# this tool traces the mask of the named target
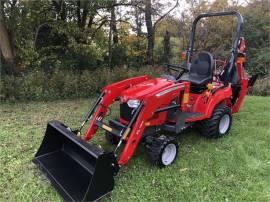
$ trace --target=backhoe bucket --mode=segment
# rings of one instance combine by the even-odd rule
[[[113,190],[114,182],[115,166],[117,166],[116,158],[113,153],[106,153],[101,149],[93,145],[91,145],[78,137],[59,121],[49,121],[43,141],[33,161],[46,175],[53,185],[63,198],[66,201],[95,201]]]

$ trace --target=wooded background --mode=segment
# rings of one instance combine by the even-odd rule
[[[269,0],[218,0],[214,1],[192,0],[170,0],[166,1],[158,0],[90,0],[47,0],[37,1],[15,0],[0,0],[0,40],[1,76],[0,97],[1,101],[34,100],[46,100],[62,98],[85,97],[92,96],[105,84],[131,76],[144,73],[157,74],[162,71],[162,66],[167,63],[181,63],[181,52],[187,48],[191,24],[194,18],[201,13],[234,10],[238,11],[244,16],[244,28],[241,36],[245,37],[247,48],[247,58],[246,69],[251,74],[260,74],[260,79],[254,93],[260,95],[269,95],[269,80],[270,52],[269,35],[270,31],[269,14],[270,4]],[[211,51],[216,58],[227,60],[231,46],[236,21],[232,18],[219,17],[214,19],[205,20],[199,26],[197,32],[196,51],[203,50]]]

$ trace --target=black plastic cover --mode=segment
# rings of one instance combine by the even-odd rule
[[[95,201],[113,190],[115,169],[117,165],[116,159],[113,153],[106,153],[101,149],[93,145],[91,145],[78,137],[59,121],[49,121],[43,141],[33,161],[46,175],[49,180],[65,201]]]

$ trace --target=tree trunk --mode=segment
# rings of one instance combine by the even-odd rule
[[[137,36],[141,36],[142,34],[142,24],[141,13],[138,8],[135,8],[135,16],[136,28],[136,32]]]
[[[62,21],[66,21],[67,15],[66,4],[64,0],[62,0],[62,4],[60,13],[61,19]]]
[[[153,59],[154,43],[155,35],[154,37],[154,32],[152,32],[149,36],[148,34],[147,43],[147,53],[146,64],[153,65],[154,62]]]
[[[136,7],[135,10],[135,14],[136,30],[137,39],[136,42],[136,51],[140,51],[141,49],[141,44],[142,28],[142,13],[140,9]],[[139,56],[136,56],[136,60],[137,64],[141,64],[143,61],[143,57],[142,59],[141,55],[137,55]]]
[[[164,37],[163,46],[164,44],[164,62],[168,64],[170,59],[171,52],[170,43],[170,33],[166,30]]]
[[[110,69],[112,69],[112,18],[110,21],[109,33],[108,44],[108,64]],[[112,15],[112,12],[111,13]]]
[[[94,22],[95,14],[94,12],[90,12],[90,14],[88,24],[88,28],[92,28],[93,22]]]
[[[58,1],[54,0],[52,2],[52,3],[54,7],[56,14],[57,14],[56,19],[59,20],[66,21],[67,14],[66,9],[66,5],[65,0]]]
[[[80,27],[83,29],[86,28],[86,24],[87,18],[89,11],[89,1],[84,1],[82,2],[83,4],[83,11],[81,19]]]
[[[113,5],[111,8],[111,15],[110,24],[109,37],[108,44],[109,60],[108,64],[109,62],[109,66],[112,70],[112,57],[113,45],[117,44],[118,44],[118,35],[117,31],[116,22],[115,7]],[[112,43],[113,41],[113,44]]]
[[[118,44],[118,36],[116,24],[116,17],[115,12],[115,8],[113,5],[111,12],[111,25],[113,37],[113,44]]]
[[[153,59],[154,41],[154,33],[152,21],[152,11],[151,0],[145,0],[145,18],[147,30],[147,47],[146,60],[146,64],[152,65],[153,63]]]
[[[16,75],[20,74],[20,66],[16,64],[16,60],[12,44],[11,43],[11,39],[9,34],[7,28],[5,21],[2,2],[0,2],[0,50],[3,56],[4,60],[14,68],[14,69],[12,72]]]
[[[77,21],[78,26],[80,27],[81,23],[81,14],[80,10],[81,8],[81,4],[80,0],[77,0],[77,5],[76,9]]]

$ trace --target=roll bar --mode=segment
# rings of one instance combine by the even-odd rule
[[[223,16],[230,16],[230,15],[238,17],[237,18],[237,22],[238,20],[237,26],[237,30],[234,41],[233,42],[232,53],[234,57],[236,56],[238,48],[238,43],[240,38],[240,34],[242,30],[243,21],[243,17],[242,16],[239,12],[233,11],[227,11],[229,12],[225,12],[207,13],[201,14],[194,19],[196,20],[193,21],[191,33],[189,43],[188,53],[187,57],[188,63],[190,63],[192,58],[194,45],[196,28],[197,24],[200,19],[208,17]]]

